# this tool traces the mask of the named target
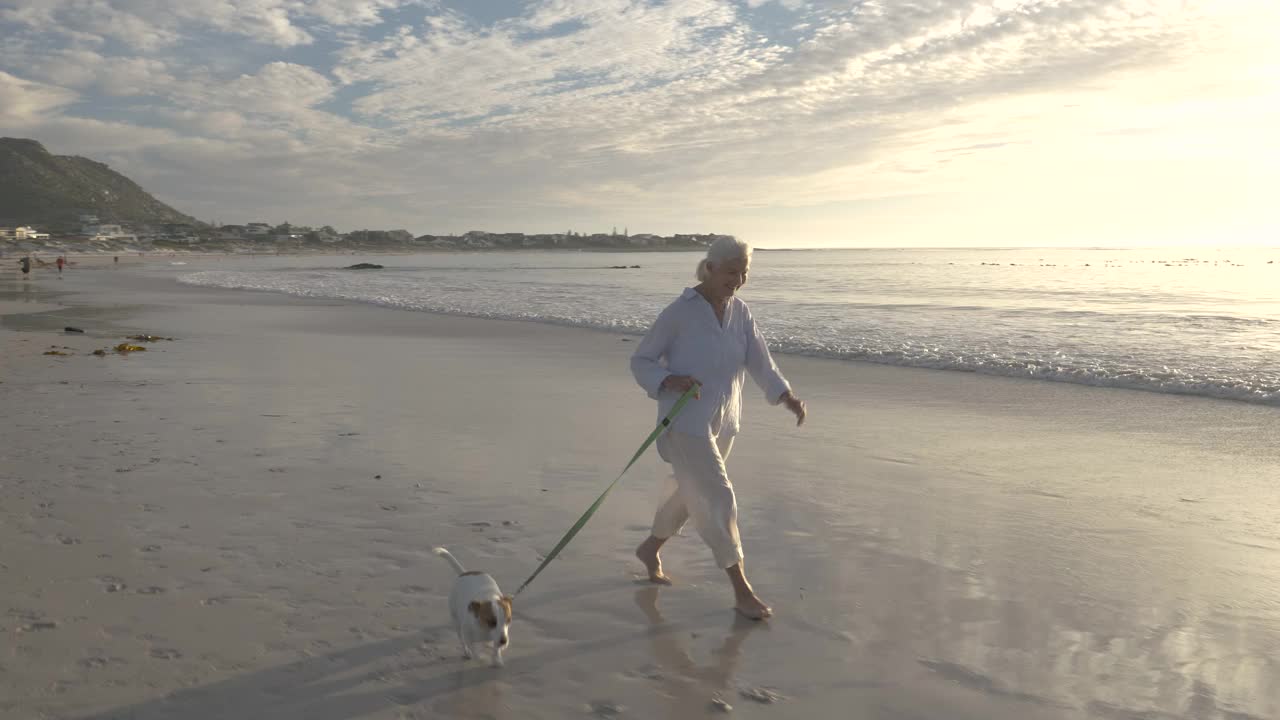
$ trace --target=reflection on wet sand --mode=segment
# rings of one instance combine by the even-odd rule
[[[651,625],[647,636],[658,667],[650,676],[658,683],[669,700],[669,717],[686,716],[691,709],[702,707],[712,709],[712,703],[718,701],[730,705],[734,702],[735,676],[742,653],[742,645],[752,632],[769,627],[767,623],[749,620],[736,613],[731,613],[732,620],[721,646],[711,652],[712,658],[704,664],[698,664],[683,643],[684,633],[669,632],[664,628],[666,621],[657,605],[662,588],[655,586],[639,589],[633,599]]]

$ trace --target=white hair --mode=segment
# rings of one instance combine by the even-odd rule
[[[713,263],[718,263],[740,259],[750,261],[753,251],[751,246],[745,241],[732,236],[721,236],[710,245],[706,256],[698,262],[695,274],[696,279],[700,282],[706,281],[709,276],[708,264]]]

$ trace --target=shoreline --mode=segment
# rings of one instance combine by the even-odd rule
[[[994,361],[975,362],[975,355],[902,358],[891,346],[875,350],[853,351],[811,340],[803,342],[774,338],[773,353],[784,356],[816,358],[848,363],[975,374],[985,376],[1166,395],[1173,395],[1280,409],[1280,396],[1273,386],[1259,383],[1243,386],[1230,377],[1162,376],[1156,371],[1158,365],[1144,369],[1114,368],[1095,370],[1086,366],[1056,366],[1042,356],[1034,366],[1004,357]],[[434,307],[400,307],[394,299],[376,295],[355,300],[348,292],[344,299],[390,309],[403,309],[472,318],[539,323],[543,325],[620,333],[635,337],[643,335],[644,327],[619,327],[615,318],[589,318],[546,315],[534,318],[503,308],[488,312],[441,308],[448,305],[437,300]],[[233,287],[226,289],[274,293],[296,297],[314,297],[295,288]],[[255,268],[240,267],[234,270],[253,272]],[[607,269],[629,269],[624,266],[612,266]]]
[[[27,256],[65,257],[84,260],[117,257],[124,259],[155,259],[167,257],[255,257],[295,257],[369,255],[433,255],[543,253],[648,254],[662,252],[705,252],[705,247],[627,247],[539,248],[535,247],[453,248],[408,247],[364,248],[348,248],[332,247],[309,249],[294,248],[284,252],[272,251],[257,251],[250,246],[232,250],[205,250],[179,246],[145,250],[129,249],[90,251],[82,248],[70,251],[56,246],[48,246],[33,250],[1,248],[0,261]],[[46,261],[51,268],[53,261]]]
[[[653,428],[653,408],[625,370],[630,344],[606,331],[385,310],[359,303],[186,286],[123,269],[85,282],[56,312],[0,320],[1,398],[15,428],[0,450],[0,576],[10,600],[0,624],[12,647],[0,660],[0,714],[103,720],[114,717],[566,717],[621,708],[631,717],[701,718],[719,696],[747,719],[875,713],[881,718],[1076,718],[1100,713],[1184,717],[1188,704],[1208,695],[1220,712],[1259,718],[1280,715],[1280,690],[1268,658],[1280,635],[1277,589],[1260,569],[1280,554],[1269,487],[1280,469],[1272,409],[1238,403],[792,356],[778,361],[811,410],[802,430],[748,389],[742,437],[730,457],[752,582],[779,614],[766,625],[736,622],[725,583],[690,529],[663,553],[676,588],[645,586],[630,551],[643,537],[667,475],[654,456],[639,461],[590,525],[519,599],[506,670],[461,664],[443,607],[450,577],[429,547],[442,544],[513,590]],[[143,353],[97,358],[83,354],[131,331],[176,337]],[[42,357],[37,351],[52,343],[74,347],[73,357]],[[84,322],[85,337],[59,331],[68,321]]]
[[[1202,388],[1151,387],[1120,378],[1092,379],[1086,382],[1078,378],[1047,375],[1030,376],[970,367],[938,367],[856,357],[838,356],[800,349],[772,347],[773,353],[781,357],[804,358],[850,364],[854,367],[865,366],[896,368],[907,370],[966,374],[1011,381],[1059,384],[1074,387],[1178,397],[1273,409],[1280,408],[1280,398],[1246,398],[1220,391],[1207,392]],[[258,293],[302,300],[348,303],[377,308],[485,321],[512,322],[621,335],[632,338],[644,335],[641,330],[612,328],[581,322],[571,322],[548,318],[507,317],[477,313],[452,312],[409,308],[360,300],[299,295],[279,290],[251,288],[225,288],[175,283],[180,286],[208,290],[223,290],[234,293]],[[242,255],[215,253],[193,254],[181,257],[185,260],[218,260]],[[164,262],[170,255],[154,255],[131,260],[126,264]],[[283,254],[278,257],[347,257],[320,253]],[[442,253],[385,253],[391,256],[438,255]],[[110,268],[111,262],[82,267],[77,270]],[[491,251],[478,251],[473,254],[486,254]],[[74,293],[74,288],[67,288],[67,292]],[[548,252],[575,252],[570,250]],[[260,257],[277,257],[265,254]]]

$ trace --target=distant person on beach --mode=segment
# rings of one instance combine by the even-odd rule
[[[796,415],[798,425],[804,422],[807,407],[794,393],[772,359],[767,344],[746,304],[735,295],[746,282],[752,250],[748,243],[729,237],[716,240],[696,268],[697,287],[688,288],[661,312],[631,358],[631,370],[637,382],[658,404],[659,417],[664,417],[683,393],[695,385],[698,392],[656,442],[661,458],[672,465],[677,487],[656,512],[650,537],[637,548],[636,555],[644,563],[651,581],[667,585],[672,581],[662,571],[658,550],[691,519],[719,566],[726,570],[735,594],[735,608],[747,618],[762,619],[772,615],[772,609],[756,595],[746,577],[738,527],[735,491],[724,466],[739,428],[741,393],[746,370],[772,405],[783,404]]]
[[[113,256],[113,262],[114,264],[118,264],[119,258],[118,256]]]
[[[21,266],[21,272],[23,273],[24,279],[28,276],[31,266],[31,261],[29,256],[25,256],[18,261]]]
[[[60,256],[56,259],[56,263],[59,275],[63,274],[62,273],[65,262],[64,257]]]

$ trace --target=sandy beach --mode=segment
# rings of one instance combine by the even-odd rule
[[[178,285],[169,274],[102,263],[0,278],[0,633],[0,718],[78,720],[196,718],[703,718],[739,718],[1014,719],[1061,718],[1251,720],[1280,717],[1280,417],[1275,408],[1192,397],[786,356],[777,361],[811,409],[805,428],[750,388],[742,433],[730,458],[750,578],[778,615],[765,624],[736,618],[727,584],[694,532],[673,540],[662,555],[675,587],[648,586],[633,556],[668,480],[666,468],[651,450],[569,548],[519,597],[505,669],[464,661],[446,615],[450,569],[429,550],[439,544],[513,591],[652,431],[654,409],[626,369],[633,341],[613,333]],[[138,332],[173,338],[131,355],[91,356]],[[183,257],[193,267],[217,260]]]

